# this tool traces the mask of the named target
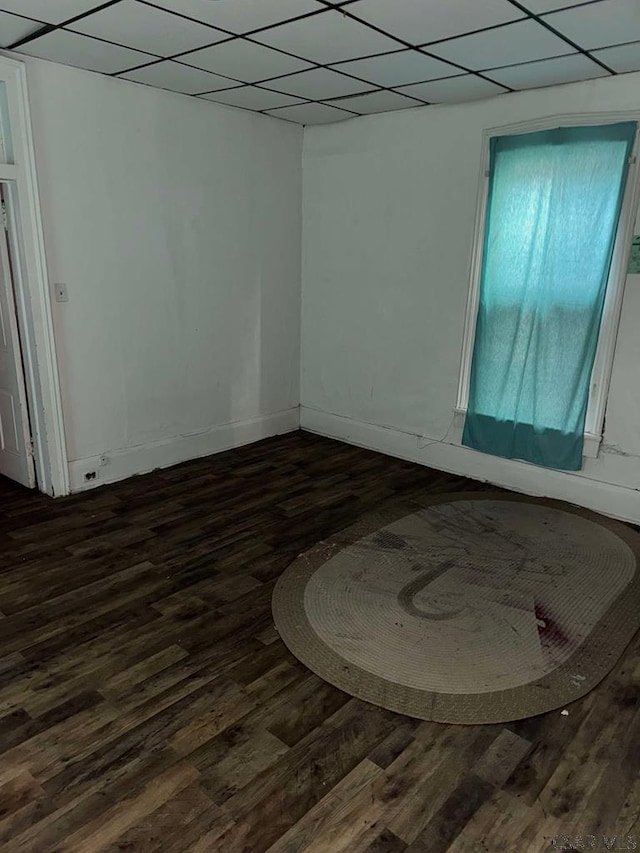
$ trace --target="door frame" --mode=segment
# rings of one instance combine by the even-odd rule
[[[0,85],[4,84],[6,98],[0,105],[2,126],[9,141],[4,153],[0,145],[0,181],[3,185],[7,210],[9,245],[12,260],[13,282],[20,339],[18,343],[22,351],[26,391],[29,407],[37,485],[40,491],[54,497],[69,494],[69,475],[58,364],[38,190],[33,139],[31,127],[25,63],[0,54]]]

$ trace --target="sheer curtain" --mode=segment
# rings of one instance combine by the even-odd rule
[[[582,465],[583,437],[591,373],[595,355],[606,286],[629,159],[636,130],[635,122],[585,127],[569,127],[515,136],[494,137],[491,141],[490,180],[479,307],[470,381],[469,402],[462,443],[479,451],[559,469],[578,470]]]

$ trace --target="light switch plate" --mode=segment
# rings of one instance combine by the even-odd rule
[[[68,300],[67,286],[63,283],[57,283],[54,285],[55,293],[55,298],[56,302],[67,302]]]

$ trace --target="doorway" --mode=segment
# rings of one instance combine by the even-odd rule
[[[22,62],[0,55],[0,181],[3,203],[0,225],[0,473],[51,496],[69,494],[69,477],[58,363],[44,243],[25,67]]]
[[[11,258],[9,242],[9,220],[4,188],[0,183],[0,401],[0,474],[30,488],[36,487],[36,476],[22,352],[16,304],[14,277],[15,262]]]

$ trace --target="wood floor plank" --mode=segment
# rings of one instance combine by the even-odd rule
[[[285,647],[274,625],[270,606],[274,583],[298,553],[360,519],[367,511],[440,493],[494,488],[322,438],[295,432],[54,502],[0,478],[0,847],[8,852],[213,853],[356,853],[549,851],[555,834],[640,837],[640,635],[600,686],[566,710],[495,726],[448,726],[407,718],[351,698],[306,669]]]
[[[62,853],[80,853],[87,850],[100,851],[105,850],[133,826],[139,825],[140,821],[163,806],[182,790],[193,784],[198,778],[198,772],[187,762],[170,767],[166,772],[157,775],[138,793],[117,803],[104,813],[99,815],[67,838],[63,842],[58,848]]]
[[[181,837],[190,825],[215,808],[197,782],[179,790],[176,794],[160,804],[155,810],[141,816],[128,830],[117,836],[116,840],[103,849],[109,853],[121,853],[128,850],[137,853],[158,853],[165,850],[170,838]]]
[[[372,746],[388,734],[393,724],[392,714],[352,700],[347,710],[344,706],[334,717],[333,723],[324,723],[323,730],[301,741],[280,760],[262,773],[226,802],[225,807],[238,822],[220,841],[230,849],[241,848],[253,839],[260,838],[266,847],[274,842],[322,798],[325,789],[331,788],[361,761]]]
[[[312,853],[359,853],[369,847],[379,834],[377,822],[385,807],[371,795],[373,781],[380,776],[381,769],[365,758],[339,782],[289,830],[280,837],[270,849],[268,853],[295,853],[302,850]]]
[[[493,786],[488,782],[469,773],[454,790],[431,819],[413,843],[406,848],[408,853],[446,853],[457,836],[482,804],[490,798],[493,792]]]
[[[406,849],[407,845],[396,836],[389,830],[385,829],[380,834],[366,849],[365,853],[403,853]]]
[[[218,762],[201,773],[201,785],[213,802],[220,806],[251,782],[261,773],[269,768],[288,752],[288,747],[266,730],[258,730],[252,737],[234,747],[229,747]]]
[[[473,727],[447,726],[429,723],[418,729],[413,741],[387,769],[375,788],[375,796],[387,804],[384,821],[387,827],[408,844],[412,843],[465,776],[474,762],[489,746],[495,736],[494,732],[477,729]]]

